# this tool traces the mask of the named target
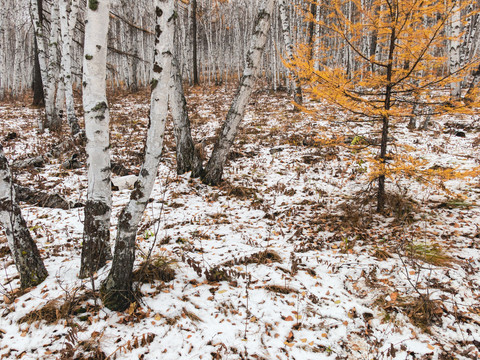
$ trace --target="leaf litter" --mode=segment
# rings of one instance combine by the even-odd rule
[[[157,181],[137,236],[137,258],[138,300],[124,313],[112,312],[102,306],[97,291],[109,268],[102,269],[94,279],[77,279],[81,247],[83,208],[51,209],[22,204],[22,209],[50,273],[44,284],[23,293],[18,291],[19,281],[3,235],[0,239],[3,276],[1,280],[0,359],[84,359],[156,359],[406,359],[474,359],[480,356],[480,249],[479,178],[451,179],[443,182],[449,193],[412,177],[398,178],[389,183],[386,214],[374,214],[373,188],[368,176],[369,165],[360,147],[373,142],[375,130],[368,122],[346,123],[350,116],[322,103],[306,101],[309,113],[294,112],[288,94],[254,93],[227,164],[222,186],[210,188],[188,175],[175,176],[175,144],[171,127],[168,132]],[[19,103],[0,105],[4,120],[0,133],[10,162],[50,153],[42,168],[29,167],[16,170],[16,181],[24,186],[59,193],[71,203],[84,203],[87,189],[85,166],[66,170],[60,166],[75,153],[83,164],[86,157],[79,144],[59,153],[52,151],[63,141],[54,134],[37,135],[34,128],[36,111]],[[427,162],[428,167],[471,169],[479,164],[477,116],[449,116],[437,119],[429,131],[410,131],[404,121],[394,125],[395,148]],[[123,173],[135,174],[140,163],[148,113],[148,93],[112,97],[112,160],[124,166]],[[216,132],[234,92],[230,90],[204,88],[188,92],[194,141],[203,143],[206,154],[212,151]],[[117,215],[128,199],[129,189],[115,190],[111,233],[114,240]],[[455,128],[467,129],[465,138],[454,136]]]

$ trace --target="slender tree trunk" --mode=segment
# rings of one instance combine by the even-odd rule
[[[388,142],[389,120],[389,115],[388,113],[391,107],[392,87],[393,65],[393,61],[396,39],[396,32],[394,27],[390,35],[390,40],[388,56],[388,64],[386,68],[386,82],[384,104],[385,115],[382,118],[382,130],[380,156],[379,157],[381,162],[384,167],[386,166],[386,158]],[[379,177],[378,183],[377,202],[377,212],[381,212],[384,210],[386,198],[385,187],[385,183],[386,177],[384,172]]]
[[[11,173],[9,168],[8,163],[3,151],[3,147],[0,144],[0,221],[2,226],[5,230],[10,250],[13,255],[14,261],[20,276],[21,287],[25,288],[38,285],[46,278],[48,274],[35,243],[32,238],[17,202]]]
[[[193,76],[193,82],[194,86],[199,85],[198,67],[197,50],[197,0],[191,0],[191,21],[192,53]]]
[[[43,84],[46,86],[46,91],[49,95],[45,105],[46,113],[47,114],[45,124],[45,128],[55,131],[59,131],[62,125],[61,110],[58,106],[61,101],[58,101],[63,94],[60,85],[60,73],[58,51],[59,14],[58,3],[52,2],[50,10],[51,14],[50,27],[50,34],[48,46],[48,55],[49,59],[48,64],[48,73],[47,82]]]
[[[460,49],[461,17],[460,10],[459,1],[457,1],[452,13],[451,20],[451,36],[449,54],[449,62],[450,74],[453,74],[453,77],[457,77],[456,73],[460,68]],[[461,80],[450,83],[452,84],[450,89],[452,98],[457,99],[461,98]]]
[[[271,15],[273,10],[274,0],[263,0],[260,6],[260,9],[254,23],[254,30],[251,45],[246,58],[246,64],[239,87],[215,145],[213,152],[202,177],[203,182],[210,185],[218,185],[222,179],[223,169],[229,151],[237,134],[239,125],[244,115],[245,109],[253,89],[254,81],[260,62],[267,38]]]
[[[182,80],[177,59],[173,59],[172,64],[170,99],[170,106],[172,113],[176,143],[177,174],[181,175],[189,171],[192,171],[191,177],[200,177],[203,168],[202,161],[195,147],[191,134],[190,120],[188,116],[187,105],[183,90]]]
[[[47,85],[49,81],[46,46],[45,45],[46,41],[45,37],[43,21],[43,0],[30,0],[30,10],[38,52],[38,57],[41,76],[43,88],[45,109],[45,119],[39,118],[38,127],[39,132],[43,132],[45,128],[45,121],[51,117],[50,110],[54,95],[51,91],[50,87]]]
[[[120,311],[125,310],[134,298],[132,286],[132,273],[135,256],[135,243],[138,226],[149,199],[156,178],[157,170],[161,157],[166,119],[168,108],[168,97],[171,73],[171,64],[173,52],[173,32],[175,15],[174,6],[174,0],[156,0],[155,53],[153,72],[150,117],[144,159],[135,187],[127,204],[119,217],[114,257],[111,270],[101,289],[104,304],[110,309]]]
[[[34,37],[34,57],[35,55],[34,64],[33,90],[33,106],[44,107],[45,105],[43,86],[38,55],[38,50],[37,41]]]
[[[110,5],[109,0],[97,0],[96,2],[90,1],[87,6],[85,28],[85,38],[83,76],[83,103],[87,144],[86,146],[88,173],[88,197],[85,205],[84,236],[82,250],[80,277],[87,277],[93,275],[99,268],[103,267],[111,256],[109,243],[110,233],[111,198],[109,124],[109,110],[106,97],[106,72],[107,38]]]
[[[67,119],[71,132],[73,136],[77,135],[80,131],[78,120],[75,114],[73,89],[72,74],[72,50],[71,45],[79,7],[79,0],[71,0],[70,12],[68,8],[69,0],[60,0],[61,35],[62,37],[62,67],[65,91]]]
[[[287,56],[289,61],[291,62],[294,60],[293,53],[293,45],[290,36],[290,27],[287,15],[287,11],[286,0],[279,0],[279,7],[282,25],[282,31],[283,37],[285,44]],[[302,104],[303,100],[302,95],[302,91],[297,73],[293,71],[289,71],[292,79],[294,90],[294,101],[298,104]]]

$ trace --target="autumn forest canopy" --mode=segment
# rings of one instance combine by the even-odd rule
[[[472,0],[4,0],[0,11],[0,248],[2,263],[0,282],[0,358],[117,359],[204,359],[476,359],[480,354],[480,241],[479,3]]]

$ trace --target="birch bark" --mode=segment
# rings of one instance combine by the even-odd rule
[[[97,270],[106,264],[107,259],[111,256],[109,243],[110,233],[111,198],[109,124],[109,110],[106,95],[106,72],[107,38],[109,19],[109,0],[89,1],[86,13],[84,58],[83,73],[83,103],[87,144],[86,145],[88,176],[88,194],[85,206],[84,237],[82,249],[80,277],[92,276]]]
[[[290,62],[294,61],[293,52],[293,46],[290,35],[290,27],[287,15],[287,9],[286,0],[279,0],[279,7],[282,25],[282,32],[286,50],[287,57]],[[296,72],[289,71],[292,79],[294,90],[294,101],[298,104],[302,104],[303,100],[302,96],[302,92],[299,79]],[[313,27],[312,29],[312,37],[313,35]]]
[[[172,68],[170,80],[170,94],[169,103],[172,114],[176,144],[177,174],[180,175],[192,170],[191,177],[200,177],[203,167],[202,161],[195,147],[191,134],[191,128],[187,108],[187,103],[184,94],[179,62],[177,55],[172,58]],[[174,43],[179,36],[176,36],[178,27],[174,25]],[[179,52],[175,50],[175,56]]]
[[[5,230],[10,250],[13,255],[14,261],[20,276],[21,287],[25,288],[38,285],[46,278],[48,274],[35,243],[31,236],[16,200],[14,187],[12,181],[12,176],[9,168],[8,163],[3,151],[3,147],[0,144],[0,221]]]
[[[77,135],[80,131],[78,120],[75,114],[73,90],[72,75],[72,49],[71,45],[73,37],[79,6],[79,0],[60,0],[59,6],[60,14],[60,23],[62,42],[62,68],[65,92],[66,110],[68,123],[73,136]]]
[[[129,201],[119,217],[114,257],[111,270],[101,289],[103,299],[105,306],[112,310],[123,311],[135,299],[132,287],[132,273],[135,256],[135,242],[138,226],[149,199],[156,178],[157,170],[161,157],[167,112],[173,50],[173,30],[175,17],[174,0],[156,0],[155,53],[153,71],[150,116],[143,164]]]
[[[223,169],[228,153],[238,131],[239,125],[243,117],[248,100],[253,90],[254,79],[258,69],[264,48],[266,43],[268,30],[270,25],[270,20],[274,5],[274,0],[265,0],[261,3],[259,11],[254,22],[254,30],[250,48],[247,54],[246,63],[241,81],[240,80],[239,88],[236,94],[213,150],[213,152],[202,177],[203,182],[210,185],[218,185],[222,179]]]
[[[49,79],[48,75],[46,45],[42,13],[43,11],[43,0],[30,0],[30,9],[38,52],[38,58],[43,87],[45,110],[45,117],[48,119],[51,115],[49,112],[51,108],[51,104],[54,100],[54,94],[50,91],[51,87],[47,86]],[[40,116],[38,123],[38,128],[40,132],[44,132],[45,126],[44,120]]]
[[[45,128],[55,131],[60,131],[62,122],[61,115],[61,108],[58,108],[60,101],[56,101],[62,96],[59,78],[60,73],[59,68],[58,44],[59,22],[59,16],[58,3],[53,2],[50,10],[51,14],[50,24],[51,23],[50,35],[48,45],[48,56],[49,58],[48,63],[47,82],[43,84],[46,88],[44,92],[49,94],[48,98],[45,105],[46,113]]]
[[[459,1],[457,1],[455,6],[454,6],[451,18],[451,36],[449,52],[449,61],[450,73],[453,77],[457,77],[456,73],[460,68],[460,43],[461,21],[461,17],[459,5]],[[461,98],[461,81],[456,81],[451,83],[450,92],[452,98]]]

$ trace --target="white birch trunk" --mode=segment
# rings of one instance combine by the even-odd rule
[[[109,19],[109,0],[99,0],[88,3],[86,14],[83,77],[83,103],[85,122],[87,163],[88,171],[88,193],[85,208],[84,235],[81,264],[80,277],[84,277],[92,275],[101,267],[105,265],[106,261],[110,256],[110,247],[109,243],[110,233],[111,198],[109,124],[109,110],[106,95],[106,72],[107,38]]]
[[[129,201],[123,210],[119,218],[114,257],[111,270],[101,289],[104,303],[109,309],[123,311],[135,297],[132,290],[132,273],[135,256],[135,240],[139,224],[153,188],[161,156],[168,106],[168,100],[170,84],[171,66],[173,50],[173,35],[175,15],[174,6],[174,0],[156,0],[155,53],[153,71],[150,116],[144,159],[140,172]]]
[[[260,62],[266,42],[274,5],[274,0],[264,0],[261,5],[254,23],[254,30],[250,48],[247,54],[245,67],[238,91],[234,99],[215,145],[213,152],[201,180],[206,184],[215,185],[219,184],[222,178],[223,168],[229,151],[237,134],[239,125],[243,118],[246,106],[253,90],[254,80],[258,70]]]
[[[46,47],[46,41],[43,23],[42,22],[39,16],[38,0],[30,0],[30,11],[32,19],[34,31],[37,42],[38,56],[43,86],[45,105],[45,118],[48,119],[52,116],[47,109],[51,109],[51,104],[54,100],[54,95],[50,88],[47,85],[49,80]],[[39,117],[38,128],[40,132],[43,132],[45,128],[45,119]],[[48,103],[50,107],[46,107]]]
[[[61,92],[61,88],[56,85],[60,85],[59,78],[60,73],[59,68],[58,43],[59,19],[58,3],[53,2],[51,8],[51,27],[48,48],[48,71],[47,80],[44,84],[45,88],[45,94],[49,93],[48,100],[45,96],[45,107],[47,116],[46,117],[45,128],[57,131],[61,129],[61,116],[60,109],[56,107],[58,106],[57,97],[62,96]]]
[[[0,144],[0,222],[5,231],[9,247],[14,259],[15,264],[20,276],[21,287],[26,288],[40,284],[48,275],[35,243],[32,238],[17,202],[14,187],[12,180],[12,175],[3,151],[3,147]]]
[[[455,74],[460,68],[460,44],[461,22],[461,16],[458,1],[457,1],[452,13],[451,22],[451,36],[449,52],[449,63],[450,73],[454,78],[459,76]],[[451,83],[450,92],[452,98],[461,98],[461,81],[456,81]]]
[[[282,32],[286,50],[287,57],[290,62],[294,61],[293,52],[293,46],[290,35],[290,27],[287,15],[287,9],[286,0],[279,0],[279,7],[281,19],[282,27]],[[294,101],[298,104],[302,104],[303,100],[302,96],[302,92],[299,79],[296,73],[292,71],[289,71],[292,79],[294,90]]]
[[[72,72],[72,48],[71,44],[73,39],[75,26],[79,7],[79,0],[71,0],[71,4],[69,0],[60,0],[59,6],[60,12],[60,19],[62,43],[62,69],[65,92],[66,110],[68,123],[73,136],[77,135],[80,131],[78,120],[75,114],[73,89]]]

